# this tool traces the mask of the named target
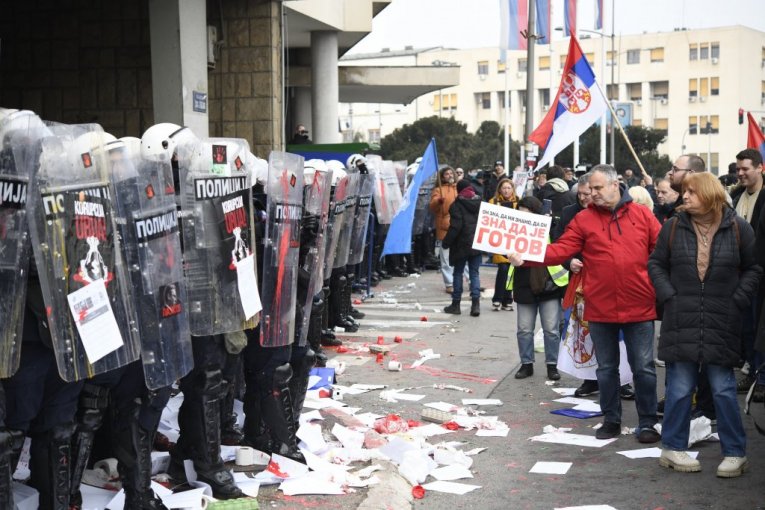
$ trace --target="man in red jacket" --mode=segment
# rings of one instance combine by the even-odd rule
[[[589,321],[590,332],[598,358],[597,377],[600,389],[600,403],[604,418],[603,426],[595,433],[598,439],[616,438],[621,433],[621,411],[619,367],[619,331],[623,332],[627,353],[634,377],[637,409],[639,420],[637,435],[640,443],[654,443],[661,439],[654,426],[657,422],[657,400],[653,345],[654,339],[655,293],[647,272],[647,261],[654,248],[661,226],[648,208],[634,204],[626,188],[620,186],[615,169],[609,165],[598,165],[591,170],[590,186],[593,203],[574,217],[565,232],[555,243],[548,246],[543,263],[528,263],[536,265],[559,265],[580,252],[583,256],[584,287],[587,301],[583,320]],[[510,254],[510,261],[515,265],[523,265],[523,260],[516,254]]]

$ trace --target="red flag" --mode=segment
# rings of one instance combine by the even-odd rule
[[[765,160],[765,136],[757,123],[751,113],[747,112],[748,121],[748,125],[747,148],[758,149]]]

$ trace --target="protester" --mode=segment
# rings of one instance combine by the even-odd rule
[[[559,219],[564,207],[572,204],[576,202],[574,194],[570,192],[570,188],[564,179],[565,174],[563,168],[557,165],[553,165],[547,169],[546,182],[541,188],[538,197],[542,201],[547,200],[551,200],[551,211],[553,218],[553,224],[557,223],[557,219]]]
[[[458,182],[464,178],[464,169],[463,169],[459,167],[455,169],[455,183]]]
[[[533,375],[534,355],[534,333],[538,315],[542,326],[544,339],[545,362],[547,370],[547,379],[559,381],[560,377],[557,367],[557,362],[560,339],[560,301],[568,281],[568,272],[563,266],[556,265],[545,267],[524,267],[512,268],[507,274],[507,289],[513,291],[518,309],[517,314],[517,342],[522,365],[515,375],[515,379],[522,379]],[[534,197],[524,197],[518,203],[518,210],[542,215],[542,203]]]
[[[634,203],[625,188],[620,188],[615,170],[609,165],[598,165],[591,170],[590,185],[594,205],[576,215],[560,239],[548,246],[543,263],[527,263],[531,265],[547,265],[560,264],[581,252],[583,256],[587,305],[583,319],[589,322],[590,332],[598,357],[597,375],[600,392],[600,403],[604,416],[604,424],[596,431],[596,438],[603,439],[618,437],[621,432],[621,411],[619,367],[619,333],[623,332],[629,361],[634,377],[638,418],[637,439],[643,443],[657,442],[661,437],[654,427],[657,422],[656,374],[653,359],[654,321],[656,317],[654,292],[647,274],[647,260],[654,247],[660,226],[649,210]],[[525,262],[514,252],[508,257],[513,265],[520,266]]]
[[[507,177],[504,165],[502,161],[496,161],[494,165],[494,170],[492,173],[486,172],[483,190],[483,200],[488,201],[494,196],[495,196],[499,181]]]
[[[455,275],[462,275],[467,264],[469,270],[471,305],[470,316],[480,316],[480,293],[479,270],[481,259],[481,252],[472,248],[473,237],[476,229],[481,201],[480,197],[474,191],[470,183],[463,179],[457,185],[458,197],[449,209],[450,223],[448,230],[442,242],[442,246],[449,250],[449,263],[453,266]],[[460,314],[460,304],[463,287],[463,278],[454,278],[453,285],[452,304],[444,308],[444,312],[454,314]]]
[[[513,302],[512,291],[506,289],[508,271],[510,264],[506,257],[495,253],[492,257],[492,263],[497,264],[497,272],[495,280],[495,287],[494,294],[492,298],[492,310],[497,311],[501,310],[508,311],[513,311]],[[517,209],[518,202],[518,198],[515,193],[515,188],[512,182],[509,178],[504,178],[499,182],[495,196],[490,199],[489,203]]]
[[[657,200],[654,206],[654,214],[659,222],[663,224],[672,213],[674,204],[678,201],[679,195],[675,190],[673,190],[668,179],[664,178],[660,178],[655,181],[655,187],[657,198]]]
[[[450,295],[453,291],[453,268],[449,263],[449,250],[443,247],[442,242],[449,227],[450,220],[449,211],[451,206],[457,198],[457,190],[453,168],[446,166],[439,171],[437,185],[432,192],[429,207],[434,216],[436,231],[436,248],[438,252],[440,261],[440,268],[446,290]]]
[[[628,191],[634,202],[638,204],[646,206],[652,212],[654,208],[654,202],[649,193],[644,187],[640,186],[631,186]]]
[[[659,465],[684,472],[701,471],[700,463],[687,455],[692,396],[701,368],[705,366],[714,401],[723,460],[716,470],[719,477],[739,477],[747,467],[746,440],[736,395],[736,385],[733,370],[743,355],[740,340],[742,318],[755,293],[762,270],[756,263],[754,256],[754,236],[750,225],[726,205],[725,190],[716,178],[708,173],[696,173],[684,178],[682,186],[683,207],[676,218],[665,223],[648,265],[658,301],[665,305],[658,354],[667,364],[666,401],[662,432],[662,452]]]
[[[624,172],[624,182],[627,186],[629,188],[640,185],[640,177],[636,176],[631,168],[626,168]]]

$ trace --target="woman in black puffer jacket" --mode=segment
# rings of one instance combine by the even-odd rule
[[[716,475],[723,477],[739,476],[747,467],[745,453],[746,441],[736,394],[736,380],[732,369],[739,364],[743,354],[740,336],[742,316],[756,292],[762,269],[756,264],[754,254],[754,234],[749,224],[727,206],[725,192],[718,180],[710,173],[694,173],[683,180],[683,205],[680,214],[664,224],[648,264],[648,270],[656,291],[657,300],[664,305],[664,311],[658,357],[667,364],[665,413],[662,432],[663,451],[659,461],[662,466],[685,472],[700,471],[700,463],[687,455],[692,392],[696,386],[699,370],[705,367],[713,393],[723,458]]]

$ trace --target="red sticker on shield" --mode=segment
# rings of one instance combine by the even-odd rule
[[[242,171],[243,164],[240,157],[238,155],[234,162],[235,166],[237,170]]]
[[[90,153],[86,152],[87,153],[82,153],[81,156],[82,161],[85,168],[90,168],[92,165],[92,161]]]
[[[296,184],[296,177],[293,173],[290,179],[290,185],[294,188]]]

